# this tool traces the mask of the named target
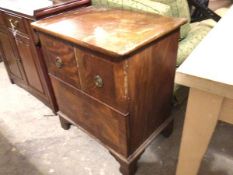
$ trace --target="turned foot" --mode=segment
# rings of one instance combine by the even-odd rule
[[[70,129],[71,125],[72,124],[65,119],[60,116],[59,116],[61,127],[65,130],[66,130]]]
[[[137,170],[137,163],[141,156],[144,151],[144,149],[142,152],[130,160],[126,159],[123,158],[116,155],[110,151],[111,155],[120,163],[120,167],[119,169],[122,175],[135,175],[135,174]]]
[[[168,125],[162,132],[161,134],[165,137],[168,137],[172,134],[174,126],[174,120],[172,120]]]
[[[120,162],[120,167],[119,169],[122,174],[123,175],[134,175],[136,173],[137,169],[137,161],[133,161],[133,162],[128,163],[130,162]]]

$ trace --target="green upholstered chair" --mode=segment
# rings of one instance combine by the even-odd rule
[[[177,67],[185,60],[192,51],[198,44],[207,34],[211,30],[213,26],[203,22],[191,23],[189,7],[187,0],[92,0],[92,4],[96,6],[125,9],[130,10],[158,14],[166,16],[177,17],[184,17],[188,19],[188,22],[181,27],[179,44],[177,60]],[[175,85],[174,92],[175,96],[178,101],[182,99],[179,94],[179,86]],[[211,23],[215,23],[212,20]]]

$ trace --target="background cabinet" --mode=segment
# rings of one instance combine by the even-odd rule
[[[22,87],[35,96],[56,112],[56,103],[53,99],[53,93],[51,89],[50,81],[48,81],[47,74],[42,61],[41,57],[42,55],[38,49],[35,42],[35,37],[33,31],[30,26],[30,24],[33,20],[25,18],[16,14],[6,12],[2,12],[1,16],[0,37],[0,46],[1,56],[4,61],[9,77],[12,83],[14,83]]]
[[[21,65],[20,60],[17,55],[15,51],[16,51],[16,48],[14,44],[13,38],[9,35],[8,36],[7,32],[0,31],[0,39],[1,55],[2,59],[4,59],[9,76],[13,78],[18,80],[19,81],[25,81],[23,73],[23,70]]]
[[[43,2],[48,5],[42,6],[44,4],[37,0],[33,1],[34,5],[32,7],[23,0],[11,0],[10,2],[7,0],[2,0],[0,3],[0,61],[3,60],[11,82],[16,84],[25,89],[43,102],[48,106],[55,112],[57,111],[57,106],[49,77],[47,71],[45,64],[43,61],[43,55],[40,48],[40,44],[38,38],[35,33],[31,27],[30,23],[36,20],[55,14],[65,11],[70,10],[74,8],[86,6],[90,4],[90,0],[71,0],[49,1]],[[20,8],[17,7],[22,7],[23,3],[26,7]]]

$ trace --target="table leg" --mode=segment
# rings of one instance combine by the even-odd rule
[[[231,99],[225,98],[223,102],[223,103],[219,119],[220,120],[233,125],[233,99]]]
[[[181,143],[179,158],[176,175],[197,175],[200,165],[202,159],[207,149],[210,140],[216,126],[221,108],[223,97],[222,97],[202,91],[192,88],[190,88],[188,103],[186,113],[184,126],[182,138]]]

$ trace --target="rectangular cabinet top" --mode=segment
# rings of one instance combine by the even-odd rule
[[[125,56],[145,45],[150,43],[176,29],[186,22],[186,19],[180,19],[165,17],[159,15],[155,15],[122,10],[102,8],[88,7],[79,10],[66,13],[45,19],[32,23],[32,26],[38,31],[55,36],[57,37],[76,44],[113,57],[120,57]]]
[[[11,11],[15,13],[15,12],[26,16],[30,18],[37,18],[37,15],[40,15],[46,13],[52,13],[63,10],[65,8],[70,8],[75,7],[82,4],[88,3],[91,0],[0,0],[0,9],[8,11]]]

